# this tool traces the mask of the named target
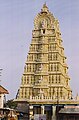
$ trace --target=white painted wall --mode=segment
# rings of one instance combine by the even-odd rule
[[[0,94],[0,108],[3,108],[4,104],[4,94]]]

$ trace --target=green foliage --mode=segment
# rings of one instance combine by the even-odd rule
[[[5,105],[7,107],[12,108],[10,109],[15,109],[17,107],[17,103],[15,101],[14,102],[12,98],[10,101],[9,99]]]

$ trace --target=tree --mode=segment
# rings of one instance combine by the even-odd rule
[[[12,108],[10,109],[15,109],[17,107],[17,103],[15,101],[14,102],[12,98],[10,101],[9,99],[5,105],[7,107]]]

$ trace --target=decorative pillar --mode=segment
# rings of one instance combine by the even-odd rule
[[[56,106],[52,106],[52,120],[56,120]]]
[[[44,114],[44,106],[42,104],[41,109],[41,114]]]
[[[29,120],[33,119],[33,106],[29,106]]]
[[[38,112],[38,107],[35,107],[34,105],[34,114],[37,114]]]

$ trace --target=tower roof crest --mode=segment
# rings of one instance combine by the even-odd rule
[[[55,19],[53,15],[53,13],[52,15],[48,8],[46,4],[47,3],[44,3],[40,13],[38,13],[34,20],[34,25],[35,29],[39,29],[43,27],[48,28],[52,28],[52,27],[54,23]]]
[[[46,1],[43,5],[43,8],[42,6],[41,12],[48,12],[49,11],[47,6],[46,3]]]

